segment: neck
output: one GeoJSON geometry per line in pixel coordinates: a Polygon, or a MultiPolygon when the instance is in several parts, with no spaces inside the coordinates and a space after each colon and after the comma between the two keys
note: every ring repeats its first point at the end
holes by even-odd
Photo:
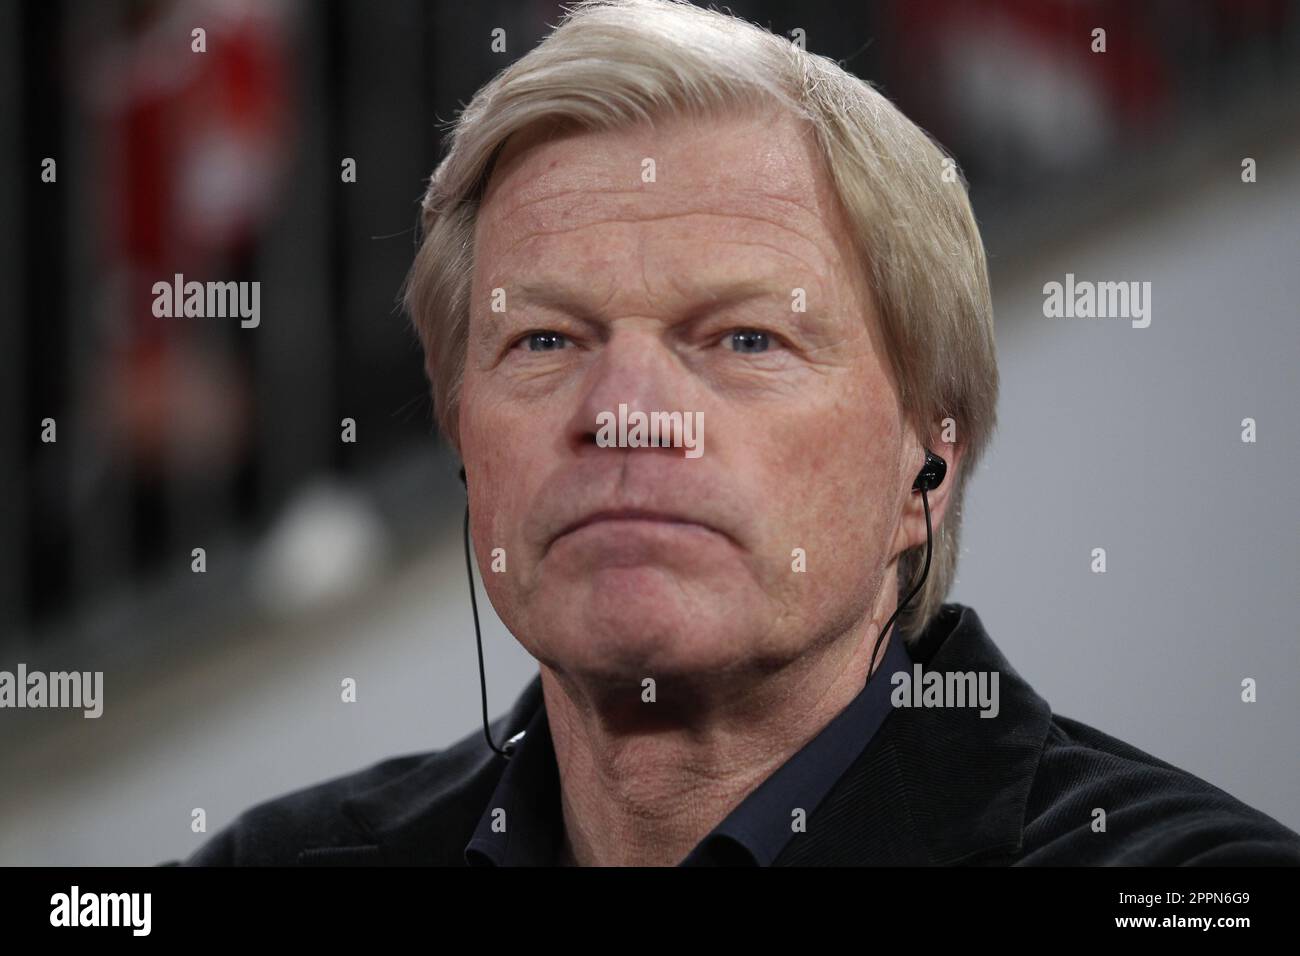
{"type": "Polygon", "coordinates": [[[822,730],[861,691],[869,673],[880,664],[894,632],[882,644],[874,663],[868,660],[882,626],[894,608],[891,600],[888,609],[775,672],[725,677],[725,683],[693,693],[690,714],[675,715],[661,703],[656,703],[655,724],[649,727],[601,712],[599,693],[590,693],[580,680],[541,666],[544,699],[560,775],[565,834],[560,861],[563,865],[676,865],[759,784],[822,730]]]}

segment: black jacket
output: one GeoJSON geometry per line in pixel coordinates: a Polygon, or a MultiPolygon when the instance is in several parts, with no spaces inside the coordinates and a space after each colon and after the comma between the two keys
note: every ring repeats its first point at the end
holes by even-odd
{"type": "MultiPolygon", "coordinates": [[[[776,859],[776,865],[1221,865],[1266,864],[1300,865],[1300,835],[1204,781],[1075,720],[1052,714],[1048,705],[1008,664],[971,608],[948,603],[911,650],[926,671],[998,671],[1000,714],[983,719],[976,708],[895,708],[862,753],[776,859]],[[1105,810],[1106,832],[1093,832],[1094,807],[1105,810]]],[[[392,758],[366,769],[285,795],[249,809],[184,862],[189,865],[465,865],[464,850],[496,786],[505,761],[488,751],[480,729],[443,751],[392,758]]],[[[522,729],[542,702],[540,677],[535,677],[508,713],[493,723],[493,740],[506,740],[522,729]]]]}

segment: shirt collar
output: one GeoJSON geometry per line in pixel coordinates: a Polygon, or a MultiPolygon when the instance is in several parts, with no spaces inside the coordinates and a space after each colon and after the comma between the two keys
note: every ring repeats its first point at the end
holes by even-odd
{"type": "Polygon", "coordinates": [[[749,853],[752,863],[769,867],[794,834],[795,811],[801,810],[805,823],[833,786],[865,748],[892,710],[890,675],[911,668],[911,660],[897,631],[890,639],[880,666],[854,699],[813,738],[743,800],[683,861],[684,866],[702,865],[716,858],[715,847],[720,838],[729,839],[749,853]]]}
{"type": "Polygon", "coordinates": [[[472,866],[551,866],[557,858],[563,831],[558,770],[545,707],[543,703],[534,713],[522,735],[514,737],[515,748],[465,850],[465,862],[472,866]]]}
{"type": "MultiPolygon", "coordinates": [[[[844,709],[751,793],[687,855],[680,866],[743,864],[770,866],[794,834],[797,810],[805,822],[870,741],[892,710],[890,674],[910,669],[912,663],[899,631],[894,631],[876,674],[844,709]]],[[[469,865],[545,866],[555,862],[563,832],[559,776],[544,705],[534,715],[507,766],[464,852],[469,865]]]]}

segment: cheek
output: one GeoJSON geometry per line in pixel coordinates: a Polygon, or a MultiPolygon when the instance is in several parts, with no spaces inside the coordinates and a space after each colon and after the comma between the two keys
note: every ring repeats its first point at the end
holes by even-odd
{"type": "Polygon", "coordinates": [[[523,569],[524,554],[518,536],[523,524],[523,515],[533,491],[530,483],[542,477],[537,470],[520,467],[520,461],[539,460],[531,444],[539,442],[540,430],[510,412],[508,405],[491,402],[486,394],[476,394],[471,377],[468,373],[462,395],[459,419],[462,455],[472,476],[469,494],[473,503],[471,532],[481,567],[488,567],[493,548],[505,548],[507,573],[489,575],[494,584],[514,580],[523,569]]]}
{"type": "Polygon", "coordinates": [[[766,450],[775,466],[767,475],[767,493],[782,503],[776,534],[793,542],[781,552],[788,556],[792,547],[806,548],[812,574],[814,550],[818,556],[816,567],[839,585],[846,573],[866,576],[885,550],[897,493],[896,472],[902,432],[892,395],[868,384],[839,391],[835,398],[823,404],[809,403],[774,417],[766,450]]]}

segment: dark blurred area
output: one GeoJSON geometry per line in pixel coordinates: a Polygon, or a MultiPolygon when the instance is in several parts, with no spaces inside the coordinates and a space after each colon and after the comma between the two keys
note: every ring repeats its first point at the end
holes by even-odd
{"type": "MultiPolygon", "coordinates": [[[[187,601],[228,601],[240,583],[223,574],[190,575],[191,548],[205,543],[212,568],[232,567],[213,553],[257,543],[314,478],[360,485],[399,459],[433,455],[429,404],[418,347],[394,305],[413,250],[416,201],[439,154],[443,123],[496,71],[532,47],[560,12],[555,3],[275,2],[208,0],[5,3],[0,33],[6,150],[3,365],[4,518],[0,604],[6,643],[36,644],[52,633],[98,629],[97,602],[154,587],[183,587],[187,601]],[[228,321],[153,317],[151,286],[178,273],[194,279],[261,280],[266,321],[256,330],[228,321]],[[56,160],[57,185],[39,180],[46,158],[56,160]],[[490,32],[506,30],[507,53],[492,52],[490,32]],[[344,158],[356,160],[356,183],[340,181],[344,158]],[[194,27],[206,30],[206,53],[191,50],[194,27]],[[344,418],[356,421],[357,441],[340,440],[344,418]],[[45,418],[55,421],[57,442],[43,441],[45,418]]],[[[785,34],[802,28],[808,46],[871,80],[959,157],[982,221],[992,224],[1076,179],[1081,184],[1115,174],[1150,150],[1255,95],[1268,96],[1294,83],[1298,8],[1281,0],[1131,2],[913,0],[854,4],[735,3],[733,11],[785,34]],[[1093,52],[1089,37],[1098,24],[1108,31],[1105,54],[1093,52]]]]}

